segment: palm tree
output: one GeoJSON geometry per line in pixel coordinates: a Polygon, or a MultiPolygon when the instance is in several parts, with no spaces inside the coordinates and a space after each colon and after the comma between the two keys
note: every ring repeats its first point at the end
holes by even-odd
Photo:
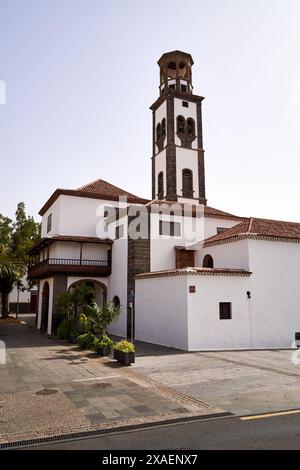
{"type": "Polygon", "coordinates": [[[72,287],[71,286],[70,290],[60,295],[58,301],[59,311],[62,317],[69,319],[73,318],[75,324],[77,323],[78,313],[82,311],[83,307],[87,305],[87,299],[91,292],[91,288],[86,285],[76,285],[72,287]]]}
{"type": "Polygon", "coordinates": [[[92,301],[91,305],[86,305],[84,309],[84,314],[81,315],[81,320],[84,325],[92,330],[95,334],[99,334],[106,335],[107,326],[118,319],[120,312],[120,306],[115,305],[114,301],[112,300],[100,308],[97,304],[96,301],[92,301]]]}

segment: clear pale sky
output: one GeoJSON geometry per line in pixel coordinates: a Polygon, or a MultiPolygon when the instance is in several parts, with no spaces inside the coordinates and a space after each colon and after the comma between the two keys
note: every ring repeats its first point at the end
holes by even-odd
{"type": "Polygon", "coordinates": [[[300,221],[299,203],[300,139],[300,0],[105,0],[0,0],[0,79],[7,84],[6,105],[0,105],[0,156],[1,160],[0,213],[12,216],[18,201],[25,201],[28,211],[39,220],[37,212],[56,188],[75,188],[96,179],[101,178],[141,196],[151,198],[151,113],[148,108],[158,97],[159,70],[156,63],[161,54],[170,50],[179,49],[191,53],[194,59],[193,76],[194,92],[206,97],[203,106],[204,142],[206,153],[206,176],[208,205],[241,215],[300,221]]]}

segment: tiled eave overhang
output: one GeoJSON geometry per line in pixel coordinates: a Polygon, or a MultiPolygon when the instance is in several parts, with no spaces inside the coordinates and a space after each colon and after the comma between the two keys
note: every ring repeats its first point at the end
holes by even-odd
{"type": "Polygon", "coordinates": [[[248,271],[236,269],[209,268],[185,268],[183,269],[179,269],[160,271],[137,274],[135,277],[136,280],[143,279],[161,277],[183,276],[194,275],[222,276],[239,276],[248,277],[253,273],[248,271]]]}
{"type": "Polygon", "coordinates": [[[276,242],[295,243],[300,243],[300,238],[274,236],[259,234],[241,234],[234,236],[230,237],[219,240],[205,241],[203,242],[203,246],[204,248],[228,243],[236,242],[242,240],[248,239],[253,240],[263,240],[276,242]]]}
{"type": "Polygon", "coordinates": [[[163,102],[166,98],[168,96],[173,96],[180,99],[184,100],[188,100],[188,101],[197,103],[198,102],[202,102],[205,98],[202,96],[191,94],[187,94],[183,92],[177,91],[169,88],[167,94],[162,95],[150,106],[150,110],[155,111],[163,102]]]}
{"type": "MultiPolygon", "coordinates": [[[[44,205],[39,212],[39,215],[44,215],[45,213],[52,205],[60,195],[64,195],[78,197],[86,198],[103,200],[112,201],[119,201],[119,197],[126,197],[123,195],[109,195],[104,193],[102,194],[98,193],[98,194],[90,192],[83,191],[77,190],[57,189],[51,196],[44,205]]],[[[137,204],[145,204],[149,202],[149,200],[136,197],[126,196],[128,203],[137,204]]]]}

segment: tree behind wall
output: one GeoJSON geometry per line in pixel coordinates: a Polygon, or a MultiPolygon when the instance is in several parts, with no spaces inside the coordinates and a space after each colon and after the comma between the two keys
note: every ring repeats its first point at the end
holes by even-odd
{"type": "Polygon", "coordinates": [[[21,201],[17,207],[14,221],[0,214],[0,291],[2,302],[2,317],[8,317],[8,296],[15,284],[17,280],[21,278],[26,272],[26,266],[28,261],[27,250],[40,239],[40,224],[35,222],[32,216],[26,216],[25,204],[21,201]]]}

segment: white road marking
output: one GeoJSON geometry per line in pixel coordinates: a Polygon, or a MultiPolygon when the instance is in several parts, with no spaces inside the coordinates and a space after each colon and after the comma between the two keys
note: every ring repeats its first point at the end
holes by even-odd
{"type": "Polygon", "coordinates": [[[112,375],[114,376],[109,376],[95,377],[83,379],[78,379],[71,382],[81,382],[88,381],[101,380],[106,379],[117,378],[121,376],[119,375],[112,375]]]}

